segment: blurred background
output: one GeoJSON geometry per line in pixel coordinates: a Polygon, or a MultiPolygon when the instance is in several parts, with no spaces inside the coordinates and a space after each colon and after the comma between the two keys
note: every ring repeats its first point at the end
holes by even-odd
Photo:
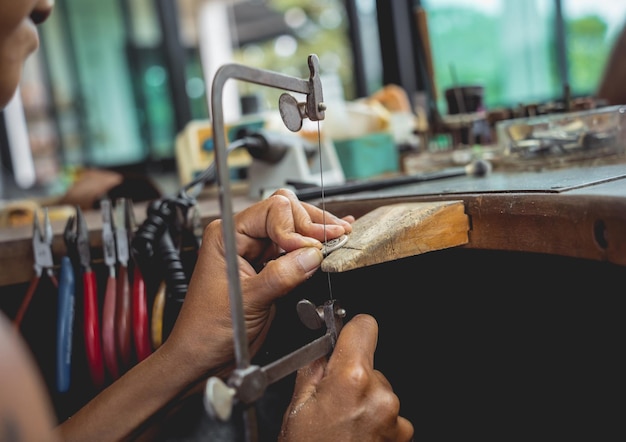
{"type": "MultiPolygon", "coordinates": [[[[28,62],[19,92],[27,127],[31,158],[16,158],[7,133],[7,119],[0,117],[1,178],[0,199],[7,200],[33,195],[60,195],[68,189],[78,169],[89,167],[144,173],[156,177],[176,174],[175,138],[190,121],[210,119],[208,102],[211,74],[221,64],[231,61],[308,78],[307,54],[318,54],[323,76],[336,79],[333,90],[326,86],[324,92],[352,100],[367,96],[392,83],[403,87],[414,109],[425,98],[433,101],[440,114],[448,112],[444,91],[459,84],[480,84],[484,89],[484,105],[487,109],[510,108],[522,103],[548,102],[562,98],[566,87],[572,97],[595,95],[614,43],[626,21],[626,1],[577,0],[315,0],[252,0],[242,1],[193,0],[58,0],[52,17],[40,28],[41,48],[28,62]],[[428,36],[432,59],[433,86],[429,87],[425,54],[412,11],[419,5],[428,13],[428,36]]],[[[242,107],[233,112],[247,113],[245,97],[254,97],[254,108],[271,109],[277,107],[276,92],[248,84],[237,85],[242,107]]]]}

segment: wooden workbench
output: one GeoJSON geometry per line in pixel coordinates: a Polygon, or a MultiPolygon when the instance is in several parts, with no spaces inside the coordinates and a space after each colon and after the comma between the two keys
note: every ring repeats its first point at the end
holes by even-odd
{"type": "MultiPolygon", "coordinates": [[[[458,177],[336,197],[327,198],[325,204],[327,209],[340,216],[350,214],[359,217],[379,206],[400,202],[458,200],[464,201],[471,224],[469,243],[462,247],[476,249],[535,252],[603,261],[626,266],[626,163],[596,167],[580,167],[540,172],[506,173],[493,173],[485,177],[458,177]]],[[[0,286],[24,283],[32,277],[31,227],[21,227],[0,229],[0,286]]],[[[90,232],[90,240],[95,261],[101,257],[101,224],[99,211],[85,213],[90,232]]],[[[202,219],[205,224],[219,216],[219,205],[215,196],[200,200],[202,219]]],[[[56,263],[65,252],[62,236],[64,222],[53,222],[55,236],[53,247],[56,263]]],[[[243,194],[236,194],[234,202],[234,211],[240,211],[254,202],[243,194]]],[[[135,209],[137,221],[142,222],[146,213],[145,204],[136,204],[135,209]]]]}

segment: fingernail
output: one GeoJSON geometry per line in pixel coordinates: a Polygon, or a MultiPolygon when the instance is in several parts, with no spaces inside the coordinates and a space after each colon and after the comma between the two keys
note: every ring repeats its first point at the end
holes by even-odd
{"type": "Polygon", "coordinates": [[[323,254],[319,249],[312,247],[306,247],[299,253],[296,259],[301,266],[304,271],[308,272],[313,270],[320,266],[323,259],[323,254]]]}

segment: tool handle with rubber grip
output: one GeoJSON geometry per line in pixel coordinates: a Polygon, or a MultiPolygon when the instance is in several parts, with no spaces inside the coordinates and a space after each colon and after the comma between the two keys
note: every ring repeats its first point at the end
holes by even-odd
{"type": "Polygon", "coordinates": [[[147,300],[145,282],[140,270],[137,266],[134,266],[133,273],[133,296],[132,313],[133,319],[134,341],[138,363],[149,356],[152,350],[151,345],[148,325],[147,300]]]}
{"type": "Polygon", "coordinates": [[[128,271],[128,267],[123,265],[118,268],[117,285],[116,312],[115,322],[117,351],[120,358],[120,371],[123,372],[130,367],[132,355],[131,329],[132,313],[132,304],[129,279],[128,271]]]}
{"type": "Polygon", "coordinates": [[[108,372],[115,381],[119,376],[118,359],[115,340],[115,314],[117,291],[117,283],[115,275],[112,270],[107,279],[104,299],[102,321],[102,338],[104,361],[108,372]]]}
{"type": "Polygon", "coordinates": [[[40,281],[42,277],[36,276],[31,279],[25,295],[16,315],[13,321],[14,327],[19,328],[20,327],[24,316],[32,300],[33,296],[40,281]]]}
{"type": "Polygon", "coordinates": [[[166,284],[163,280],[155,296],[152,307],[151,328],[152,345],[155,349],[160,347],[162,343],[163,327],[163,319],[165,303],[166,284]]]}
{"type": "Polygon", "coordinates": [[[83,291],[84,311],[84,335],[86,352],[91,378],[93,383],[96,388],[101,388],[104,383],[104,368],[98,310],[98,303],[95,273],[90,269],[86,269],[83,274],[83,291]]]}
{"type": "Polygon", "coordinates": [[[61,260],[57,306],[57,324],[56,335],[57,339],[56,358],[56,380],[57,390],[62,393],[69,391],[71,380],[71,363],[72,347],[73,329],[75,310],[75,293],[76,287],[74,270],[69,256],[64,256],[61,260]]]}

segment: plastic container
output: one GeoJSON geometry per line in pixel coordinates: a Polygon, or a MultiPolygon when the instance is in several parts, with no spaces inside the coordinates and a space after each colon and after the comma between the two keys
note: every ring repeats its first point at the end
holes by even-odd
{"type": "Polygon", "coordinates": [[[387,132],[377,132],[354,138],[334,141],[336,151],[338,156],[346,179],[363,179],[388,173],[399,172],[399,154],[392,135],[387,132]]]}

